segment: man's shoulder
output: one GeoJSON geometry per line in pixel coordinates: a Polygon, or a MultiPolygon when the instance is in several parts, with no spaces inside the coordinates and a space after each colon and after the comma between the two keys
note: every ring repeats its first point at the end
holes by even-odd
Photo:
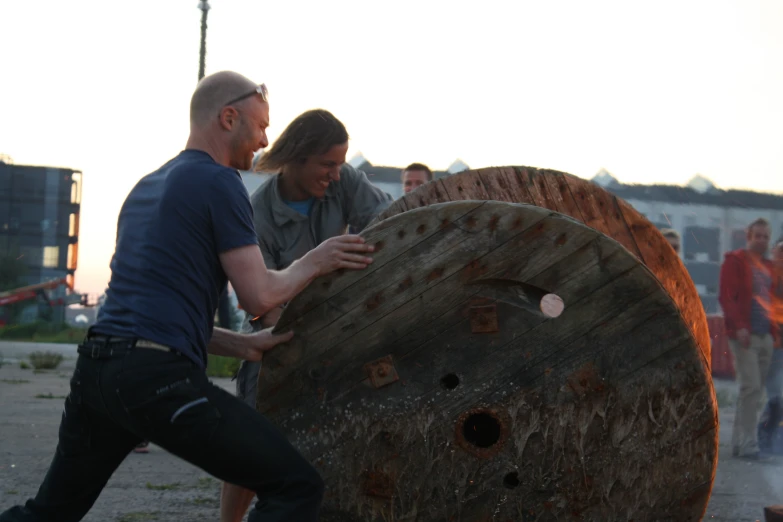
{"type": "Polygon", "coordinates": [[[265,180],[255,189],[251,195],[251,200],[262,199],[271,197],[277,177],[277,174],[269,176],[268,180],[265,180]]]}
{"type": "MultiPolygon", "coordinates": [[[[275,220],[275,187],[276,177],[272,176],[254,191],[250,196],[250,201],[253,211],[253,218],[256,231],[257,237],[268,243],[275,240],[281,234],[280,227],[275,220]]],[[[289,225],[294,223],[290,221],[289,225]]]]}
{"type": "Polygon", "coordinates": [[[189,200],[196,199],[206,201],[218,200],[223,201],[227,198],[236,201],[247,198],[247,192],[238,170],[215,163],[208,155],[203,157],[195,156],[180,158],[161,171],[165,179],[164,186],[164,197],[178,199],[184,198],[189,200]]]}
{"type": "Polygon", "coordinates": [[[276,178],[274,176],[264,182],[250,194],[250,201],[256,216],[262,215],[271,218],[272,214],[271,209],[271,205],[274,198],[274,183],[276,182],[276,178]]]}
{"type": "Polygon", "coordinates": [[[237,170],[217,163],[207,154],[201,151],[193,150],[185,150],[153,174],[166,173],[170,183],[186,183],[191,184],[209,182],[216,180],[224,180],[241,183],[241,176],[237,170]]]}
{"type": "MultiPolygon", "coordinates": [[[[353,194],[359,186],[364,185],[372,187],[377,189],[370,180],[368,175],[362,170],[354,167],[345,162],[340,169],[340,181],[330,185],[330,189],[338,193],[338,191],[349,194],[353,194]]],[[[381,193],[380,188],[376,191],[372,191],[367,194],[374,194],[381,193]]]]}
{"type": "Polygon", "coordinates": [[[738,249],[729,251],[724,254],[724,262],[743,262],[746,258],[746,253],[745,249],[738,249]]]}

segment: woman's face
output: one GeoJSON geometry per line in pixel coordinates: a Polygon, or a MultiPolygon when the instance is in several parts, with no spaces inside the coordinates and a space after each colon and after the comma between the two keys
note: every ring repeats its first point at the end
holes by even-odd
{"type": "Polygon", "coordinates": [[[290,171],[298,188],[311,197],[322,198],[331,182],[340,181],[340,169],[345,162],[348,149],[348,143],[333,146],[324,154],[309,156],[306,161],[290,171]]]}

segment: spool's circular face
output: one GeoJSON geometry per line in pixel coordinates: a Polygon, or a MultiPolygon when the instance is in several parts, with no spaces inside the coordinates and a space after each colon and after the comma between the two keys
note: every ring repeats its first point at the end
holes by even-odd
{"type": "Polygon", "coordinates": [[[277,327],[296,330],[294,340],[267,353],[259,380],[258,407],[318,469],[326,482],[325,512],[335,514],[334,520],[554,520],[577,516],[584,520],[699,520],[706,506],[716,463],[717,412],[711,382],[698,345],[675,303],[650,270],[618,242],[567,216],[534,206],[488,201],[465,201],[431,205],[392,216],[361,233],[376,249],[373,263],[362,271],[345,271],[318,279],[288,305],[277,327]]]}

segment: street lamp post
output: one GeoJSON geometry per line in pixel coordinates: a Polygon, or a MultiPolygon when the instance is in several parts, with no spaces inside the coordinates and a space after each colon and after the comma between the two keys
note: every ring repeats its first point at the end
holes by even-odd
{"type": "MultiPolygon", "coordinates": [[[[200,81],[205,75],[206,36],[207,26],[207,17],[210,6],[207,0],[201,0],[197,7],[202,11],[201,24],[201,32],[200,51],[198,81],[200,81]]],[[[218,322],[222,328],[232,329],[231,314],[231,305],[228,296],[228,289],[226,284],[219,297],[218,310],[218,322]]]]}
{"type": "Polygon", "coordinates": [[[205,73],[206,36],[207,24],[207,18],[210,7],[207,0],[200,0],[198,7],[202,12],[201,23],[201,32],[200,51],[199,68],[198,79],[200,80],[204,77],[205,73]]]}

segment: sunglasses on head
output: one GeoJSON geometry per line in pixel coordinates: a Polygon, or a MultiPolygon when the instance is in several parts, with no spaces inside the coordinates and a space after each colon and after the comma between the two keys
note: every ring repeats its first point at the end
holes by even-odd
{"type": "Polygon", "coordinates": [[[256,94],[260,95],[264,102],[268,102],[268,90],[265,84],[262,83],[256,87],[253,91],[246,93],[238,97],[233,99],[225,104],[224,106],[229,106],[234,104],[256,94]]]}

